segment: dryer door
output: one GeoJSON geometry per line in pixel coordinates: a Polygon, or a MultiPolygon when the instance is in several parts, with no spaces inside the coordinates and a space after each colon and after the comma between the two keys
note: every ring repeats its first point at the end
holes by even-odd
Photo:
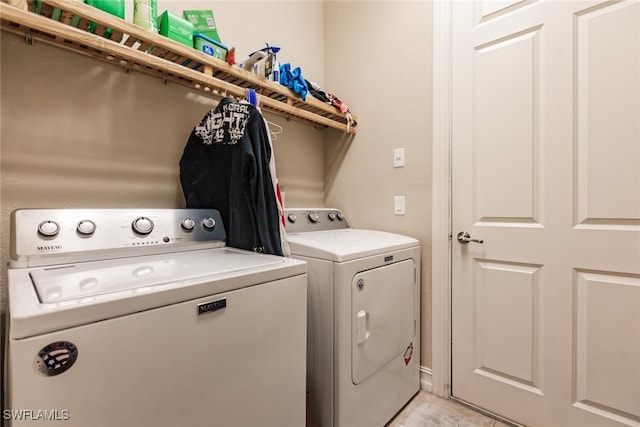
{"type": "Polygon", "coordinates": [[[352,280],[352,380],[354,384],[359,384],[395,357],[403,357],[407,351],[411,351],[415,328],[414,297],[415,275],[415,264],[413,260],[407,260],[361,272],[355,275],[352,280]]]}

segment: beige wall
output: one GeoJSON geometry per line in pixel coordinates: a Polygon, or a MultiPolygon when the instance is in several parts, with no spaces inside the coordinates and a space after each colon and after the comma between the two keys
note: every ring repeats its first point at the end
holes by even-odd
{"type": "Polygon", "coordinates": [[[408,235],[420,240],[422,248],[422,344],[421,365],[431,367],[431,108],[432,88],[431,3],[426,1],[325,1],[325,77],[328,85],[345,100],[359,117],[358,134],[350,141],[345,140],[336,132],[327,132],[325,159],[325,183],[326,205],[341,207],[356,227],[386,230],[408,235]],[[406,199],[406,216],[396,216],[393,212],[394,195],[404,195],[406,199]],[[406,166],[402,168],[393,168],[393,148],[405,148],[406,166]]]}
{"type": "MultiPolygon", "coordinates": [[[[430,366],[430,233],[431,29],[431,3],[424,1],[324,1],[217,1],[211,4],[201,1],[159,0],[159,11],[213,7],[223,43],[236,47],[239,60],[268,42],[282,47],[279,60],[302,68],[305,78],[315,81],[348,103],[360,118],[357,137],[351,139],[334,130],[322,131],[269,114],[266,118],[285,128],[274,143],[278,176],[285,189],[287,206],[335,206],[343,209],[356,226],[394,231],[419,238],[423,246],[423,330],[422,365],[430,366]],[[407,159],[405,169],[392,169],[392,152],[395,147],[405,147],[407,159]],[[393,216],[393,195],[407,196],[407,216],[393,216]]],[[[0,64],[0,255],[3,263],[0,290],[3,313],[6,301],[6,263],[8,259],[9,213],[19,207],[184,207],[177,164],[191,129],[218,100],[144,75],[132,73],[38,43],[28,47],[21,38],[2,32],[0,64]]]]}
{"type": "MultiPolygon", "coordinates": [[[[126,74],[123,69],[96,61],[36,42],[33,46],[26,45],[23,38],[3,32],[1,37],[0,68],[0,255],[1,262],[0,303],[3,324],[6,305],[6,266],[9,256],[9,215],[13,209],[32,207],[149,207],[172,208],[185,206],[179,181],[178,161],[191,130],[209,109],[219,101],[174,84],[163,85],[161,80],[137,73],[126,74]]],[[[322,2],[217,2],[215,6],[217,21],[223,41],[237,47],[239,59],[269,43],[282,46],[281,59],[301,67],[319,81],[323,80],[322,2]],[[285,14],[302,17],[283,26],[277,24],[285,14]]],[[[324,201],[323,141],[324,132],[268,114],[266,118],[285,128],[274,143],[279,179],[285,188],[287,201],[292,205],[322,205],[324,201]]],[[[207,7],[202,1],[159,1],[159,10],[170,9],[179,13],[183,7],[207,7]]],[[[0,338],[4,331],[4,325],[0,325],[0,338]]]]}

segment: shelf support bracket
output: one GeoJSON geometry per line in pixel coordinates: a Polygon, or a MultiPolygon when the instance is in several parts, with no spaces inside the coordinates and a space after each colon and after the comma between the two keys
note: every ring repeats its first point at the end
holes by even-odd
{"type": "Polygon", "coordinates": [[[25,34],[25,43],[28,45],[33,45],[33,36],[31,32],[30,31],[25,34]]]}

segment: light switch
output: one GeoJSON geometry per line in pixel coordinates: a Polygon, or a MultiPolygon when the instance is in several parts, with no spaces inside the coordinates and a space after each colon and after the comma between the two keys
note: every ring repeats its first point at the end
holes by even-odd
{"type": "Polygon", "coordinates": [[[405,215],[405,196],[394,196],[394,215],[405,215]]]}
{"type": "Polygon", "coordinates": [[[394,167],[404,167],[405,163],[405,157],[404,148],[397,148],[395,149],[394,150],[394,167]]]}

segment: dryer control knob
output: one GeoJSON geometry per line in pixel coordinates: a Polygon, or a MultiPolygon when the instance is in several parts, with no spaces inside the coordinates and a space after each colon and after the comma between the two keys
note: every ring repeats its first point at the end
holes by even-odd
{"type": "Polygon", "coordinates": [[[297,219],[296,215],[292,213],[290,213],[287,218],[290,223],[295,223],[297,219]]]}
{"type": "Polygon", "coordinates": [[[139,234],[144,235],[150,234],[154,227],[154,224],[151,219],[144,217],[138,217],[133,221],[132,226],[133,231],[139,234]]]}
{"type": "Polygon", "coordinates": [[[94,233],[96,229],[96,225],[93,221],[87,220],[81,220],[77,225],[77,232],[83,235],[90,235],[94,233]]]}
{"type": "Polygon", "coordinates": [[[316,212],[312,212],[308,214],[308,217],[311,222],[315,224],[316,223],[319,221],[319,217],[317,213],[316,212]]]}
{"type": "Polygon", "coordinates": [[[340,212],[339,211],[336,215],[337,219],[340,221],[344,220],[344,215],[340,212]]]}
{"type": "Polygon", "coordinates": [[[194,228],[196,224],[196,222],[193,218],[187,217],[188,218],[184,218],[181,225],[184,230],[188,231],[192,231],[194,228]]]}
{"type": "Polygon", "coordinates": [[[214,219],[210,217],[207,217],[203,219],[202,224],[205,229],[209,231],[213,230],[215,227],[216,222],[215,221],[214,219]]]}
{"type": "Polygon", "coordinates": [[[38,231],[41,235],[45,236],[50,237],[57,235],[60,229],[59,225],[56,222],[52,221],[44,221],[40,223],[38,227],[38,231]]]}
{"type": "Polygon", "coordinates": [[[328,215],[329,220],[334,221],[335,221],[336,217],[336,214],[332,212],[331,211],[328,215]]]}

